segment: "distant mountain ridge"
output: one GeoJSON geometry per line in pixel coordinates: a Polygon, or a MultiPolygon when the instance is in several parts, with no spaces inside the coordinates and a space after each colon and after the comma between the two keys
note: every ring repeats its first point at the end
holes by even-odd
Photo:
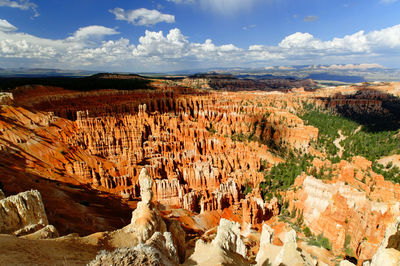
{"type": "Polygon", "coordinates": [[[50,69],[52,68],[0,68],[0,77],[80,77],[89,76],[95,74],[100,72],[98,71],[76,70],[50,69]]]}
{"type": "MultiPolygon", "coordinates": [[[[384,68],[386,67],[376,64],[347,64],[339,65],[335,64],[333,65],[308,65],[286,66],[272,66],[261,68],[241,68],[237,67],[231,68],[220,68],[197,70],[188,70],[186,74],[202,73],[221,74],[230,74],[239,78],[254,79],[309,79],[325,81],[335,81],[349,83],[353,83],[377,81],[400,81],[400,70],[398,69],[384,68]]],[[[171,74],[184,74],[186,71],[177,71],[175,72],[171,72],[171,74]]]]}
{"type": "MultiPolygon", "coordinates": [[[[188,69],[184,70],[159,73],[131,72],[118,72],[119,75],[140,74],[146,76],[163,76],[167,75],[176,76],[185,76],[198,74],[198,73],[222,75],[231,75],[243,79],[310,79],[322,81],[332,81],[349,83],[353,83],[377,81],[400,81],[400,69],[387,68],[378,64],[335,64],[331,65],[308,65],[286,66],[272,66],[256,68],[233,67],[229,68],[220,67],[216,68],[188,69]]],[[[44,68],[0,68],[0,77],[85,77],[104,72],[105,71],[75,70],[71,70],[44,68]]]]}

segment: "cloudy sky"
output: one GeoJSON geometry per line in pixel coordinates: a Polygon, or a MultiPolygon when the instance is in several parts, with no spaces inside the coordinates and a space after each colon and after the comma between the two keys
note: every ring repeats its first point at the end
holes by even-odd
{"type": "Polygon", "coordinates": [[[0,0],[0,68],[29,67],[96,70],[104,71],[155,72],[216,67],[259,67],[316,64],[343,64],[378,63],[388,67],[400,68],[400,0],[178,0],[0,0]]]}

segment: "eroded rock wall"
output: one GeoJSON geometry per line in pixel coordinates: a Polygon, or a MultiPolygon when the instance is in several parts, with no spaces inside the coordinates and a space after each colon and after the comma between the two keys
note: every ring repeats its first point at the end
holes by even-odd
{"type": "Polygon", "coordinates": [[[0,200],[0,233],[7,234],[14,234],[19,235],[32,233],[48,225],[48,222],[41,196],[39,192],[32,189],[31,191],[23,192],[0,200]]]}

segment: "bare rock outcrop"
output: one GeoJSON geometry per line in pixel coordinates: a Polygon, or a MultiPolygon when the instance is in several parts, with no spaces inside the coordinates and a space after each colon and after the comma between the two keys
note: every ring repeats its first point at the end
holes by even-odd
{"type": "Polygon", "coordinates": [[[347,260],[342,260],[339,264],[339,266],[354,266],[356,265],[347,260]]]}
{"type": "Polygon", "coordinates": [[[371,266],[378,266],[385,265],[392,266],[399,265],[400,263],[400,217],[396,221],[388,226],[385,233],[385,236],[375,255],[374,255],[372,259],[371,266]]]}
{"type": "Polygon", "coordinates": [[[4,192],[0,189],[0,200],[4,199],[5,197],[5,196],[4,192]]]}
{"type": "Polygon", "coordinates": [[[170,242],[170,237],[167,233],[167,238],[159,232],[155,232],[153,236],[144,243],[142,243],[134,247],[128,248],[121,248],[117,249],[112,252],[101,251],[94,260],[89,263],[90,266],[113,265],[117,266],[120,265],[146,265],[151,266],[155,265],[162,266],[171,266],[178,265],[176,259],[177,261],[176,252],[170,242]]]}
{"type": "Polygon", "coordinates": [[[41,196],[38,190],[31,190],[14,195],[0,200],[0,233],[6,234],[25,235],[34,232],[47,226],[48,222],[41,196]]]}
{"type": "Polygon", "coordinates": [[[240,236],[240,224],[231,221],[226,219],[222,218],[218,227],[217,234],[215,238],[211,244],[217,247],[219,247],[229,251],[234,252],[243,256],[246,257],[246,247],[243,241],[240,236]]]}
{"type": "Polygon", "coordinates": [[[240,236],[240,224],[226,219],[222,218],[218,227],[217,234],[211,243],[206,243],[201,239],[196,242],[195,251],[184,265],[250,265],[246,258],[247,249],[243,241],[240,236]]]}
{"type": "Polygon", "coordinates": [[[4,92],[0,92],[0,105],[12,105],[14,101],[13,95],[12,93],[4,92]]]}
{"type": "Polygon", "coordinates": [[[282,265],[315,265],[315,264],[311,256],[297,247],[296,238],[296,233],[293,229],[287,232],[284,237],[284,246],[277,246],[273,244],[272,245],[274,230],[267,225],[263,223],[263,228],[260,240],[260,247],[258,252],[256,258],[257,265],[271,265],[275,266],[282,265]]]}
{"type": "Polygon", "coordinates": [[[171,234],[172,239],[172,243],[175,247],[177,252],[177,258],[179,258],[179,262],[184,262],[186,255],[186,233],[183,229],[180,223],[181,222],[179,222],[175,220],[171,220],[173,221],[169,221],[168,230],[169,231],[163,234],[171,234]]]}
{"type": "Polygon", "coordinates": [[[359,260],[368,260],[375,254],[380,242],[384,236],[387,225],[400,214],[398,199],[399,186],[383,180],[383,177],[376,174],[371,171],[365,174],[371,168],[356,166],[356,161],[363,161],[359,158],[353,158],[353,164],[343,161],[331,167],[336,171],[336,179],[329,182],[320,180],[313,177],[303,175],[298,177],[295,182],[297,190],[292,198],[286,199],[291,202],[290,207],[302,212],[305,223],[315,235],[322,234],[332,243],[333,250],[338,253],[343,249],[346,237],[351,240],[348,245],[354,252],[359,260]],[[366,184],[359,181],[363,179],[364,174],[366,178],[366,184]]]}
{"type": "Polygon", "coordinates": [[[47,226],[33,233],[28,235],[22,236],[22,238],[33,239],[50,239],[59,237],[59,234],[56,228],[52,225],[47,225],[47,226]]]}
{"type": "Polygon", "coordinates": [[[163,233],[167,231],[166,225],[152,202],[153,193],[152,189],[153,181],[148,172],[146,168],[143,168],[139,176],[140,190],[142,201],[138,203],[137,207],[132,213],[132,217],[130,225],[126,226],[123,230],[128,233],[133,233],[137,236],[139,243],[143,243],[152,237],[155,232],[159,232],[163,233]]]}

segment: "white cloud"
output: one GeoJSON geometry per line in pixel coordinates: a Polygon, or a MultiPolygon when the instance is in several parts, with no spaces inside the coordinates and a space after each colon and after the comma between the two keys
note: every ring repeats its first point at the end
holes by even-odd
{"type": "Polygon", "coordinates": [[[367,40],[374,48],[391,49],[396,48],[400,48],[400,24],[377,31],[373,31],[366,36],[367,40]]]}
{"type": "Polygon", "coordinates": [[[145,26],[149,26],[154,25],[158,23],[164,22],[169,23],[175,23],[175,16],[168,14],[164,14],[156,10],[151,10],[144,8],[133,10],[125,10],[121,8],[116,8],[109,11],[113,14],[117,20],[122,20],[127,21],[135,25],[145,26]]]}
{"type": "MultiPolygon", "coordinates": [[[[68,38],[56,40],[41,38],[31,35],[17,32],[9,22],[0,19],[0,26],[8,30],[0,30],[0,60],[11,67],[11,63],[18,59],[24,66],[31,67],[39,66],[44,67],[76,68],[134,71],[157,71],[188,68],[226,66],[250,66],[312,64],[336,64],[384,62],[388,60],[399,63],[400,57],[400,25],[366,33],[362,31],[342,37],[324,41],[308,33],[295,33],[286,37],[278,44],[274,46],[268,46],[256,44],[245,49],[237,47],[233,44],[216,45],[211,39],[207,39],[203,42],[193,42],[176,27],[165,34],[161,31],[146,31],[138,40],[132,42],[124,37],[117,40],[109,40],[112,35],[119,34],[116,30],[96,25],[80,28],[68,38]]],[[[336,69],[368,68],[375,65],[347,65],[343,66],[337,65],[336,69]]]]}
{"type": "Polygon", "coordinates": [[[363,70],[377,68],[381,69],[385,68],[381,65],[379,64],[349,64],[341,65],[333,64],[335,65],[325,66],[321,66],[322,69],[337,70],[351,70],[358,69],[363,70]]]}
{"type": "Polygon", "coordinates": [[[68,38],[68,40],[72,41],[76,41],[97,40],[103,38],[104,36],[111,35],[120,34],[116,30],[102,26],[95,25],[91,25],[93,26],[82,27],[77,30],[72,36],[68,38]]]}
{"type": "Polygon", "coordinates": [[[35,17],[39,16],[37,9],[38,8],[36,4],[31,2],[28,0],[19,0],[15,1],[7,0],[0,0],[0,6],[10,7],[13,8],[17,8],[23,10],[27,10],[32,9],[33,12],[35,17]]]}
{"type": "Polygon", "coordinates": [[[6,32],[13,31],[17,30],[17,29],[14,25],[10,24],[7,20],[0,19],[0,31],[6,32]]]}

